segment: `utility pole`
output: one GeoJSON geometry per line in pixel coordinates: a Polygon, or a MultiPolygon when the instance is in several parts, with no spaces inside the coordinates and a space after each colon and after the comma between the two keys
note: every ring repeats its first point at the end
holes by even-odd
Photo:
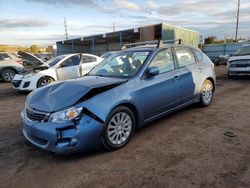
{"type": "Polygon", "coordinates": [[[113,31],[114,33],[116,29],[115,28],[115,15],[113,18],[113,31]]]}
{"type": "Polygon", "coordinates": [[[113,20],[113,32],[115,32],[115,22],[113,20]]]}
{"type": "Polygon", "coordinates": [[[238,0],[237,10],[237,14],[236,19],[237,17],[236,27],[235,38],[235,42],[237,42],[238,38],[238,33],[239,21],[240,7],[240,0],[238,0]]]}
{"type": "Polygon", "coordinates": [[[67,25],[66,18],[64,16],[64,22],[65,36],[66,40],[68,40],[68,36],[67,25]]]}

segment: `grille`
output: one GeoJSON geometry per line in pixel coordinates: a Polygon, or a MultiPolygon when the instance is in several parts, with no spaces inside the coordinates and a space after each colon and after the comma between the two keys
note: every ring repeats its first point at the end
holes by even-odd
{"type": "Polygon", "coordinates": [[[20,80],[16,81],[12,81],[13,86],[15,87],[19,87],[22,81],[20,80]]]}
{"type": "Polygon", "coordinates": [[[26,114],[29,119],[33,121],[40,121],[38,122],[46,121],[48,117],[48,115],[46,113],[37,111],[35,110],[29,109],[31,108],[26,107],[26,114]]]}
{"type": "Polygon", "coordinates": [[[233,61],[230,65],[230,67],[250,67],[250,60],[236,60],[238,61],[233,61]]]}
{"type": "Polygon", "coordinates": [[[46,145],[48,141],[44,139],[42,139],[30,134],[28,134],[28,137],[33,141],[37,143],[42,145],[46,145]]]}

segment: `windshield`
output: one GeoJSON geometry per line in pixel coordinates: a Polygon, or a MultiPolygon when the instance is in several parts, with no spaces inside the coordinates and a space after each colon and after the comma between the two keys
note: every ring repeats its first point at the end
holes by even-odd
{"type": "Polygon", "coordinates": [[[108,52],[104,53],[101,57],[102,58],[105,58],[103,59],[107,58],[115,53],[116,52],[108,52]]]}
{"type": "Polygon", "coordinates": [[[238,50],[237,51],[234,55],[238,56],[243,55],[250,55],[250,46],[245,46],[243,47],[242,47],[238,50]]]}
{"type": "Polygon", "coordinates": [[[51,67],[55,65],[65,57],[63,54],[62,56],[58,56],[53,58],[46,62],[47,65],[48,63],[49,67],[51,67]]]}
{"type": "Polygon", "coordinates": [[[141,67],[150,53],[150,51],[127,51],[119,53],[118,53],[109,57],[96,66],[89,74],[89,75],[94,76],[115,77],[132,77],[137,74],[138,71],[141,67]]]}

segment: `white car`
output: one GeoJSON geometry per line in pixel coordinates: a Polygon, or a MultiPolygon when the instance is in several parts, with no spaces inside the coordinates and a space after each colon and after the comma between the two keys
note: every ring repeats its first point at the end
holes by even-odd
{"type": "Polygon", "coordinates": [[[1,52],[0,53],[0,79],[1,79],[6,82],[11,82],[15,74],[22,72],[24,69],[24,68],[22,64],[22,59],[17,56],[17,55],[9,53],[1,52]]]}
{"type": "MultiPolygon", "coordinates": [[[[31,91],[42,86],[44,86],[54,81],[61,80],[71,79],[80,77],[85,75],[93,68],[104,59],[97,56],[89,54],[83,54],[77,53],[79,54],[73,54],[63,55],[55,57],[45,63],[39,59],[39,61],[43,64],[35,68],[31,71],[24,74],[16,74],[12,81],[12,84],[15,89],[26,91],[31,91]]],[[[33,55],[32,59],[35,57],[33,55]]]]}
{"type": "Polygon", "coordinates": [[[244,45],[246,46],[242,46],[235,54],[230,57],[227,63],[227,67],[228,77],[231,78],[235,76],[243,76],[250,75],[250,45],[244,45]]]}

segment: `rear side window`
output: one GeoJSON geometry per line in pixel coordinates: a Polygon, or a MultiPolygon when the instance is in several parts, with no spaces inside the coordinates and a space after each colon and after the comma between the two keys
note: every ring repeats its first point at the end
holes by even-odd
{"type": "Polygon", "coordinates": [[[0,55],[0,61],[11,59],[12,58],[8,55],[3,53],[1,54],[0,55]]]}
{"type": "Polygon", "coordinates": [[[194,49],[193,51],[198,61],[201,62],[203,61],[203,54],[199,51],[194,49]]]}
{"type": "Polygon", "coordinates": [[[174,69],[175,69],[173,56],[172,53],[171,49],[166,49],[162,50],[156,54],[156,55],[153,59],[149,67],[158,67],[160,75],[162,73],[164,73],[170,71],[174,69]]]}
{"type": "Polygon", "coordinates": [[[189,65],[194,64],[196,63],[194,55],[190,48],[182,47],[176,47],[175,49],[177,58],[179,63],[180,68],[181,67],[184,67],[189,65]]]}
{"type": "Polygon", "coordinates": [[[82,63],[86,63],[95,62],[97,61],[97,58],[89,56],[87,56],[83,55],[82,57],[82,61],[81,59],[82,63]]]}

